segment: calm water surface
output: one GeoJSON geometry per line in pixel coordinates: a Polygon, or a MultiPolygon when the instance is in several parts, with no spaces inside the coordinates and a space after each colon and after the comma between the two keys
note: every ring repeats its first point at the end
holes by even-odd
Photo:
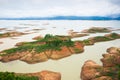
{"type": "MultiPolygon", "coordinates": [[[[80,80],[80,74],[81,68],[85,61],[88,60],[93,60],[97,62],[97,63],[101,65],[100,58],[102,58],[102,54],[105,53],[106,53],[106,49],[113,46],[118,47],[120,47],[120,39],[115,40],[106,42],[104,42],[96,43],[95,45],[91,46],[86,46],[84,52],[79,54],[75,54],[69,57],[64,58],[59,60],[50,60],[45,62],[34,64],[28,64],[24,62],[18,60],[6,63],[4,63],[0,62],[0,71],[20,72],[25,73],[32,72],[36,72],[44,70],[47,70],[59,72],[62,74],[62,80],[80,80]]],[[[23,31],[28,30],[40,28],[45,28],[45,30],[39,31],[39,32],[27,35],[24,35],[20,37],[13,37],[17,39],[7,38],[0,39],[0,42],[4,42],[4,44],[0,44],[0,51],[13,47],[17,42],[26,41],[32,41],[32,38],[38,35],[44,35],[49,33],[52,34],[63,35],[67,34],[68,30],[72,29],[75,31],[79,32],[84,29],[86,29],[90,27],[96,26],[97,27],[107,27],[120,28],[120,21],[61,21],[63,20],[57,21],[38,21],[40,20],[32,21],[6,21],[2,20],[4,21],[0,21],[0,28],[4,28],[3,27],[13,30],[23,31]],[[16,29],[16,27],[27,27],[23,29],[16,29]],[[48,25],[45,25],[46,24],[48,25]]],[[[103,35],[106,33],[98,33],[96,34],[92,34],[89,36],[84,37],[80,38],[76,38],[72,40],[81,40],[87,38],[91,36],[103,35]]],[[[115,31],[118,33],[120,33],[119,31],[115,31]]]]}

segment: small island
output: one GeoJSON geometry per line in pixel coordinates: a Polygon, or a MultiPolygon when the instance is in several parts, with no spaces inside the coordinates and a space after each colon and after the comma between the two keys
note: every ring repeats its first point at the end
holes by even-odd
{"type": "Polygon", "coordinates": [[[118,39],[120,38],[120,34],[114,33],[109,33],[111,34],[107,34],[103,36],[101,36],[91,37],[82,41],[84,44],[85,45],[92,45],[97,42],[99,42],[108,41],[118,39]]]}
{"type": "Polygon", "coordinates": [[[1,58],[0,56],[0,61],[5,62],[7,62],[19,59],[20,60],[24,61],[30,64],[30,63],[34,63],[46,61],[49,59],[53,59],[55,60],[65,57],[69,56],[75,53],[80,53],[84,51],[83,47],[85,46],[81,43],[77,41],[74,42],[69,38],[64,37],[60,36],[54,36],[49,34],[48,33],[45,37],[39,40],[38,40],[31,42],[24,42],[18,45],[17,47],[2,51],[1,53],[0,51],[1,58]]]}
{"type": "Polygon", "coordinates": [[[71,38],[81,37],[88,36],[90,34],[84,33],[76,32],[72,29],[70,30],[68,30],[68,36],[71,38]]]}
{"type": "Polygon", "coordinates": [[[0,31],[6,30],[8,28],[0,28],[0,31]]]}
{"type": "Polygon", "coordinates": [[[83,30],[83,31],[80,32],[84,33],[107,33],[113,31],[111,29],[102,27],[91,27],[91,28],[83,30]]]}
{"type": "Polygon", "coordinates": [[[19,32],[15,31],[11,31],[13,32],[0,33],[0,38],[13,37],[19,36],[27,34],[28,33],[19,32]]]}

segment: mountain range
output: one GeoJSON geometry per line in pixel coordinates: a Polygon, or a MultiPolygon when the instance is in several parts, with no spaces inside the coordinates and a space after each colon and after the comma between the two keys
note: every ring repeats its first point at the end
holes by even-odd
{"type": "Polygon", "coordinates": [[[108,16],[59,16],[45,17],[26,17],[12,18],[0,18],[0,20],[120,20],[120,15],[110,15],[108,16]]]}

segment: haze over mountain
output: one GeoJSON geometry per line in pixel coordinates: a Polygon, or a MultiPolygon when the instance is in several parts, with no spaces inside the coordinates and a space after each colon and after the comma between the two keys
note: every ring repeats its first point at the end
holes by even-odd
{"type": "Polygon", "coordinates": [[[86,16],[88,17],[82,16],[58,16],[54,17],[31,17],[17,18],[0,18],[0,20],[120,20],[120,17],[114,18],[110,17],[106,17],[92,16],[86,16]]]}
{"type": "Polygon", "coordinates": [[[27,17],[13,18],[0,18],[0,20],[120,20],[120,15],[115,16],[117,15],[112,15],[110,16],[59,16],[45,17],[27,17]]]}
{"type": "Polygon", "coordinates": [[[119,20],[120,16],[120,0],[0,0],[0,19],[46,19],[51,20],[55,19],[56,20],[61,19],[80,20],[98,20],[107,20],[114,19],[119,20]]]}

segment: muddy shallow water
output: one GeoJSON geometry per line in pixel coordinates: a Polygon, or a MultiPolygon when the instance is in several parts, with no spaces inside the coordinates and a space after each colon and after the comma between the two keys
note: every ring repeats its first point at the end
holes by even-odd
{"type": "MultiPolygon", "coordinates": [[[[71,56],[58,60],[49,60],[45,62],[33,64],[28,64],[24,62],[18,60],[9,62],[8,63],[4,63],[0,62],[0,71],[20,72],[22,73],[37,72],[44,70],[48,70],[53,71],[60,72],[62,76],[62,79],[60,80],[80,80],[80,74],[81,68],[85,61],[88,60],[93,60],[95,61],[99,64],[101,64],[100,59],[102,58],[102,54],[105,53],[106,53],[106,49],[113,46],[116,47],[120,47],[120,39],[118,39],[116,40],[104,42],[95,43],[95,45],[89,46],[85,46],[85,50],[84,52],[79,54],[75,54],[71,56]]],[[[44,35],[49,33],[53,34],[62,35],[66,35],[68,30],[72,29],[75,31],[80,31],[87,28],[94,26],[111,27],[119,28],[120,26],[120,24],[118,24],[120,21],[83,21],[69,21],[65,20],[67,21],[7,21],[0,21],[0,27],[3,27],[12,29],[13,27],[13,30],[15,26],[23,27],[27,27],[25,29],[21,28],[16,29],[19,31],[23,31],[28,30],[35,28],[44,28],[46,29],[39,32],[31,34],[25,35],[18,37],[8,38],[4,38],[0,39],[0,42],[3,42],[3,44],[0,44],[0,51],[2,51],[2,50],[14,47],[14,46],[17,42],[28,41],[33,41],[32,38],[39,35],[44,35]],[[23,24],[30,24],[28,23],[32,24],[33,23],[35,25],[20,25],[23,24]],[[45,22],[50,23],[47,25],[43,25],[43,23],[47,23],[45,22]],[[55,27],[57,28],[52,28],[55,27]]],[[[96,34],[91,34],[90,36],[86,36],[81,38],[75,38],[72,40],[82,40],[87,38],[91,36],[103,35],[107,33],[98,33],[96,34]]],[[[115,31],[118,33],[120,33],[119,31],[115,31]]]]}

